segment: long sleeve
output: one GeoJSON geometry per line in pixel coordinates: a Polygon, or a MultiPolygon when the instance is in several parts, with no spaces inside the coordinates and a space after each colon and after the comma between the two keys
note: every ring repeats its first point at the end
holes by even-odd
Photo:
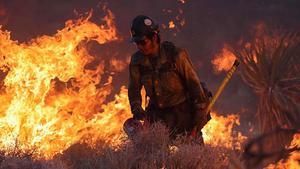
{"type": "Polygon", "coordinates": [[[129,78],[128,95],[131,108],[132,113],[133,112],[138,109],[137,108],[141,106],[142,101],[141,94],[141,89],[142,87],[140,79],[141,77],[139,70],[139,69],[138,65],[137,65],[130,63],[129,68],[129,78]]]}

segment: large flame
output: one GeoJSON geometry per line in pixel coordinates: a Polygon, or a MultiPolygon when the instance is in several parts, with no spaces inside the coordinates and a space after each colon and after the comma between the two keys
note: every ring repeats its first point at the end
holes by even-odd
{"type": "Polygon", "coordinates": [[[128,107],[126,92],[126,88],[121,88],[121,93],[116,96],[116,100],[106,105],[103,104],[107,95],[110,94],[112,77],[108,78],[108,82],[100,88],[95,87],[101,80],[101,76],[104,71],[104,64],[99,64],[96,69],[92,70],[85,69],[85,65],[93,60],[93,57],[88,54],[85,45],[88,41],[93,40],[101,44],[117,39],[116,29],[113,23],[114,16],[109,10],[107,15],[104,19],[105,23],[99,26],[89,21],[91,17],[91,12],[87,17],[74,21],[70,20],[66,22],[66,26],[62,29],[52,36],[42,36],[32,40],[27,43],[19,43],[11,39],[10,32],[4,30],[0,30],[0,50],[1,70],[6,73],[1,91],[0,122],[0,148],[9,151],[16,148],[23,150],[34,150],[34,154],[49,157],[64,150],[74,143],[86,138],[90,140],[95,140],[99,138],[104,138],[108,142],[113,142],[122,124],[119,119],[123,120],[127,114],[128,107]],[[113,115],[118,111],[118,116],[113,115]]]}
{"type": "MultiPolygon", "coordinates": [[[[50,158],[65,150],[73,144],[79,142],[85,142],[91,145],[100,139],[112,144],[118,144],[123,132],[121,131],[124,120],[130,116],[130,111],[127,90],[123,85],[113,101],[106,103],[106,97],[111,93],[112,85],[112,77],[108,77],[106,81],[101,78],[104,72],[104,61],[94,69],[87,69],[86,65],[95,59],[90,56],[86,48],[86,43],[92,40],[102,44],[118,39],[113,19],[113,15],[109,10],[107,15],[104,19],[105,23],[100,25],[90,22],[91,12],[87,17],[74,21],[68,20],[64,29],[58,30],[54,36],[42,36],[25,43],[20,43],[11,39],[10,32],[0,29],[0,66],[2,73],[3,84],[1,86],[0,98],[2,103],[0,107],[0,149],[9,152],[15,149],[34,152],[37,157],[50,158]]],[[[238,124],[237,116],[224,117],[213,114],[213,118],[203,130],[205,142],[209,144],[229,147],[235,147],[233,137],[232,128],[234,124],[238,124]]],[[[114,71],[121,71],[125,68],[127,63],[113,58],[109,63],[114,71]]],[[[243,140],[242,136],[238,135],[238,139],[243,140]]],[[[144,99],[143,108],[147,104],[144,99]]]]}

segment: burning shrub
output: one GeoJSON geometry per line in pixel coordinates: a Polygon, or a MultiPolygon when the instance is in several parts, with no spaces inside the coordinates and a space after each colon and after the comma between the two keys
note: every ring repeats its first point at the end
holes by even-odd
{"type": "Polygon", "coordinates": [[[140,133],[135,139],[131,140],[124,139],[124,143],[116,147],[111,147],[101,144],[95,148],[81,149],[82,145],[68,152],[68,157],[73,163],[74,168],[79,169],[83,168],[124,169],[140,168],[144,169],[167,168],[201,168],[210,169],[228,168],[230,164],[230,159],[236,158],[232,156],[233,152],[228,149],[220,147],[202,146],[197,144],[197,140],[190,141],[191,139],[184,136],[180,137],[175,140],[170,140],[167,128],[161,124],[158,123],[140,133]]]}
{"type": "MultiPolygon", "coordinates": [[[[294,132],[287,132],[300,130],[300,113],[299,106],[300,100],[299,96],[300,86],[300,32],[298,31],[271,29],[262,24],[257,25],[252,39],[239,41],[239,44],[233,48],[226,44],[219,55],[218,53],[212,62],[216,71],[227,70],[230,68],[232,60],[239,58],[242,64],[242,76],[244,80],[255,92],[259,98],[258,110],[257,112],[260,129],[263,139],[256,139],[255,146],[252,146],[255,151],[260,152],[255,154],[250,153],[246,162],[251,164],[254,159],[256,167],[261,163],[268,164],[266,163],[277,161],[291,153],[286,148],[292,140],[294,132]]],[[[294,143],[300,139],[294,137],[294,143]]],[[[254,165],[248,165],[249,168],[254,168],[254,165]]],[[[296,154],[297,152],[292,153],[296,154]]]]}
{"type": "Polygon", "coordinates": [[[65,163],[60,160],[36,160],[30,152],[25,152],[15,151],[8,154],[1,152],[0,159],[0,169],[69,169],[69,168],[65,163]]]}
{"type": "MultiPolygon", "coordinates": [[[[299,97],[300,83],[299,68],[300,62],[300,37],[299,33],[274,30],[270,31],[261,28],[251,43],[244,43],[242,49],[236,51],[236,55],[240,57],[244,67],[243,72],[243,77],[247,84],[253,88],[259,97],[258,112],[258,117],[262,133],[270,132],[278,127],[285,128],[299,128],[300,115],[299,110],[299,97]]],[[[292,141],[285,135],[279,135],[273,139],[272,144],[269,143],[272,149],[277,148],[278,146],[287,144],[287,142],[292,141]]]]}

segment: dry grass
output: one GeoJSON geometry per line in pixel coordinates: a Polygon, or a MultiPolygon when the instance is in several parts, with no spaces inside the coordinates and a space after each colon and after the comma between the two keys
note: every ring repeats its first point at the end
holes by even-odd
{"type": "Polygon", "coordinates": [[[168,136],[168,131],[162,124],[157,124],[149,129],[144,131],[137,137],[133,140],[124,139],[124,143],[118,147],[111,147],[104,144],[100,141],[96,147],[92,148],[85,144],[77,144],[72,146],[61,155],[56,156],[52,161],[39,160],[37,161],[33,159],[30,155],[22,155],[18,154],[1,156],[1,167],[7,169],[50,169],[54,168],[59,169],[127,169],[209,169],[243,168],[239,164],[235,163],[233,166],[234,161],[239,163],[239,160],[235,156],[233,151],[221,147],[201,146],[195,141],[183,136],[175,140],[170,140],[168,136]]]}
{"type": "Polygon", "coordinates": [[[66,164],[59,160],[35,160],[32,155],[31,153],[24,153],[17,151],[7,154],[3,152],[0,153],[0,169],[69,169],[69,168],[66,164]]]}
{"type": "Polygon", "coordinates": [[[78,166],[74,167],[79,169],[84,168],[121,169],[160,169],[164,168],[173,169],[210,169],[229,168],[230,164],[229,160],[235,158],[232,156],[233,152],[227,149],[219,147],[202,146],[197,144],[195,140],[192,141],[186,137],[182,136],[175,140],[170,140],[168,136],[168,132],[166,128],[160,124],[156,124],[148,130],[143,131],[142,133],[133,140],[125,140],[124,144],[117,148],[107,147],[103,147],[97,148],[98,152],[94,154],[92,158],[89,158],[83,166],[76,165],[78,166]]]}

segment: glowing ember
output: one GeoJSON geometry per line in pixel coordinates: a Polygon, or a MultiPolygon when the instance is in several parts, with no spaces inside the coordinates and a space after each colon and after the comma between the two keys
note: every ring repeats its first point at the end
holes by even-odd
{"type": "Polygon", "coordinates": [[[236,58],[236,56],[227,48],[229,47],[225,45],[221,52],[219,54],[215,55],[213,60],[211,61],[214,66],[214,69],[216,72],[227,71],[231,68],[236,58]]]}
{"type": "Polygon", "coordinates": [[[169,27],[170,29],[174,29],[175,27],[174,21],[169,21],[169,27]]]}
{"type": "Polygon", "coordinates": [[[186,0],[179,0],[179,2],[184,3],[182,4],[186,3],[186,0]]]}
{"type": "Polygon", "coordinates": [[[123,119],[128,118],[128,107],[126,89],[122,88],[120,94],[116,96],[116,100],[106,105],[103,104],[107,95],[110,94],[112,77],[110,77],[107,83],[100,88],[95,87],[100,82],[104,69],[103,63],[94,70],[85,70],[84,66],[93,60],[93,57],[89,55],[85,47],[86,42],[93,40],[101,44],[117,39],[116,34],[116,29],[113,23],[114,16],[109,10],[107,15],[104,19],[106,23],[99,26],[89,21],[92,14],[90,13],[86,18],[82,18],[76,21],[67,20],[65,28],[58,30],[54,36],[42,36],[32,40],[27,43],[19,43],[10,39],[10,33],[4,30],[0,30],[0,66],[2,71],[7,73],[4,82],[4,91],[1,92],[0,96],[2,104],[0,108],[0,148],[8,152],[16,148],[22,150],[34,150],[36,156],[43,156],[49,158],[58,153],[66,149],[71,145],[79,141],[92,141],[97,139],[101,139],[113,143],[115,139],[119,135],[123,119]],[[117,112],[118,116],[114,116],[117,112]]]}
{"type": "Polygon", "coordinates": [[[3,4],[0,2],[0,26],[3,25],[5,25],[8,19],[7,14],[7,13],[6,9],[5,9],[3,4]]]}
{"type": "MultiPolygon", "coordinates": [[[[284,161],[282,160],[275,165],[273,164],[272,164],[265,168],[268,169],[299,169],[300,167],[300,152],[298,151],[296,151],[291,154],[291,156],[287,159],[289,160],[284,161]]],[[[294,137],[292,142],[290,148],[297,147],[295,146],[300,147],[300,134],[296,134],[294,137]]]]}
{"type": "Polygon", "coordinates": [[[202,130],[203,134],[204,142],[213,146],[220,146],[225,147],[231,149],[236,149],[240,150],[241,149],[241,145],[246,139],[247,138],[240,133],[241,132],[233,133],[233,127],[237,125],[240,125],[239,121],[239,117],[236,115],[229,115],[225,117],[221,116],[217,116],[216,113],[212,113],[212,118],[208,123],[202,130]]]}

